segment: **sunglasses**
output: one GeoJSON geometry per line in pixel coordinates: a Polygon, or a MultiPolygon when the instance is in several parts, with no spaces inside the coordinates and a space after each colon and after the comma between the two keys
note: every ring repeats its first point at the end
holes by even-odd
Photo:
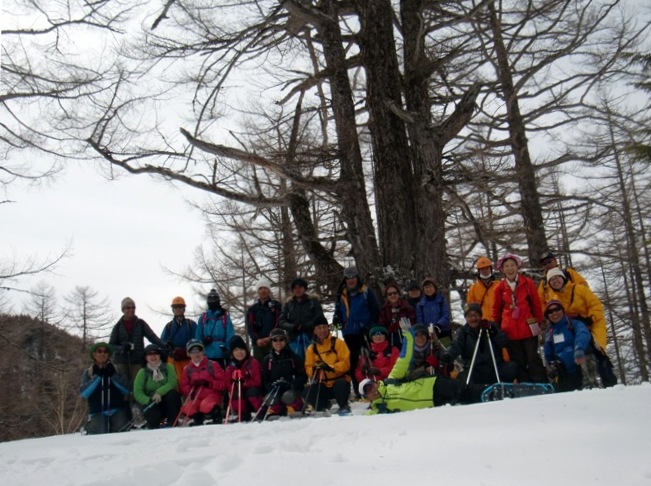
{"type": "Polygon", "coordinates": [[[399,295],[398,292],[389,292],[388,291],[387,296],[397,296],[399,295]]]}
{"type": "Polygon", "coordinates": [[[182,309],[186,307],[185,305],[171,305],[172,309],[182,309]]]}
{"type": "Polygon", "coordinates": [[[94,352],[98,354],[109,354],[109,351],[107,349],[103,348],[99,349],[96,349],[94,352]]]}
{"type": "Polygon", "coordinates": [[[155,351],[151,351],[153,352],[147,352],[146,354],[147,356],[160,355],[160,353],[155,351]]]}
{"type": "Polygon", "coordinates": [[[552,307],[554,308],[550,308],[547,310],[547,314],[549,314],[563,311],[563,308],[561,307],[552,307]]]}
{"type": "Polygon", "coordinates": [[[125,310],[135,309],[135,306],[126,306],[122,309],[125,310]]]}
{"type": "Polygon", "coordinates": [[[372,334],[373,338],[375,336],[382,336],[386,335],[382,332],[376,332],[372,334]]]}
{"type": "Polygon", "coordinates": [[[280,337],[276,337],[271,339],[272,342],[284,342],[287,340],[284,338],[280,337]]]}
{"type": "Polygon", "coordinates": [[[192,348],[189,352],[189,354],[195,354],[203,352],[203,349],[199,348],[192,348]]]}

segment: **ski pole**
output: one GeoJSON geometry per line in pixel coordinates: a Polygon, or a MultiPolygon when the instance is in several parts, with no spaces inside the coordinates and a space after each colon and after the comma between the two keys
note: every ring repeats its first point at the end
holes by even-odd
{"type": "Polygon", "coordinates": [[[280,390],[280,385],[275,386],[275,391],[268,404],[266,409],[265,414],[262,420],[264,422],[268,417],[271,410],[271,404],[274,403],[280,390]]]}
{"type": "Polygon", "coordinates": [[[111,406],[111,378],[107,376],[107,401],[106,405],[107,407],[106,411],[107,429],[110,434],[111,431],[111,418],[108,412],[111,406]]]}
{"type": "Polygon", "coordinates": [[[235,384],[234,380],[233,382],[229,393],[229,399],[228,403],[225,417],[223,423],[226,424],[228,423],[230,414],[232,407],[233,396],[235,384]]]}

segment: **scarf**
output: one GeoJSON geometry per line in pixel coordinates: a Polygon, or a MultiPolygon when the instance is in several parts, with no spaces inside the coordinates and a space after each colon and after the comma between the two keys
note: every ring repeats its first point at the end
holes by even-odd
{"type": "Polygon", "coordinates": [[[152,378],[155,382],[159,382],[164,381],[165,377],[162,372],[161,373],[160,367],[163,363],[162,362],[157,365],[152,365],[149,363],[147,363],[147,368],[152,371],[152,378]]]}

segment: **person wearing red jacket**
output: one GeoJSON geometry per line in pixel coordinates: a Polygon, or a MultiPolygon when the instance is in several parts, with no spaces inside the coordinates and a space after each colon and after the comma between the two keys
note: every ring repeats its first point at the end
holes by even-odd
{"type": "Polygon", "coordinates": [[[226,374],[218,363],[210,360],[204,355],[204,346],[201,340],[193,339],[188,342],[186,349],[191,360],[184,368],[180,384],[181,392],[187,399],[180,412],[192,420],[191,425],[202,425],[207,418],[213,423],[221,423],[222,414],[221,407],[224,392],[228,385],[226,374]]]}
{"type": "Polygon", "coordinates": [[[263,400],[262,373],[260,362],[250,355],[249,350],[241,336],[236,335],[230,340],[229,344],[231,355],[226,371],[228,381],[231,385],[230,406],[232,413],[237,416],[237,421],[250,421],[252,416],[261,407],[263,400]]]}
{"type": "Polygon", "coordinates": [[[416,323],[416,310],[405,300],[401,298],[401,290],[397,283],[390,283],[385,286],[384,294],[386,300],[380,309],[378,324],[385,327],[388,331],[388,338],[389,344],[399,350],[402,348],[402,332],[400,326],[400,319],[407,318],[412,325],[416,323]]]}
{"type": "Polygon", "coordinates": [[[371,340],[370,347],[370,351],[366,350],[363,351],[355,373],[358,383],[367,378],[374,380],[384,380],[389,374],[401,352],[388,341],[388,332],[386,328],[381,326],[376,326],[370,330],[369,335],[371,340]]]}
{"type": "Polygon", "coordinates": [[[546,372],[538,350],[538,341],[541,330],[540,325],[543,320],[542,311],[539,298],[535,284],[531,279],[518,273],[522,265],[522,259],[514,254],[507,253],[497,261],[497,269],[503,273],[505,277],[495,289],[492,319],[497,323],[508,338],[508,350],[511,359],[519,365],[518,382],[547,382],[546,372]]]}

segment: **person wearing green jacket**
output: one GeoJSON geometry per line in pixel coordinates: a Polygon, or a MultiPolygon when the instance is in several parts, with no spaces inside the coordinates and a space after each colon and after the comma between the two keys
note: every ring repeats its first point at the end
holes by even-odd
{"type": "Polygon", "coordinates": [[[177,387],[178,381],[174,366],[161,360],[161,350],[156,344],[150,344],[144,349],[146,364],[137,374],[133,386],[133,394],[136,401],[143,409],[144,416],[150,429],[160,428],[162,420],[166,419],[168,426],[173,425],[180,411],[181,401],[177,387]]]}
{"type": "Polygon", "coordinates": [[[461,381],[451,379],[446,377],[425,375],[413,380],[409,381],[408,377],[414,353],[414,333],[412,328],[403,332],[404,339],[400,356],[386,379],[377,382],[369,379],[363,380],[359,386],[359,393],[371,402],[371,410],[369,414],[390,413],[434,407],[450,403],[474,403],[480,401],[484,385],[467,385],[461,381]]]}

